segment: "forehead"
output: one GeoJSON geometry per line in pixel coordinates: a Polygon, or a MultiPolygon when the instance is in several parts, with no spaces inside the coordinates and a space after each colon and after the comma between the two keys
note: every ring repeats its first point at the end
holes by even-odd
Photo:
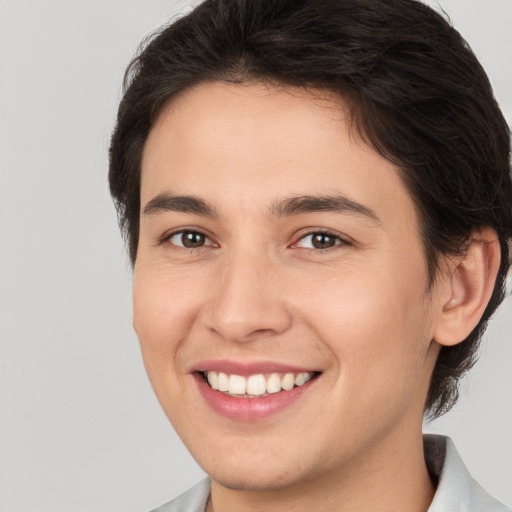
{"type": "MultiPolygon", "coordinates": [[[[318,152],[322,144],[329,143],[325,138],[327,134],[334,135],[333,131],[343,131],[348,124],[346,108],[342,101],[331,92],[293,87],[272,87],[259,83],[248,83],[236,84],[221,82],[206,82],[186,90],[169,102],[160,114],[150,134],[144,150],[142,166],[143,170],[153,165],[152,159],[156,154],[155,147],[165,139],[175,142],[168,149],[177,158],[194,156],[198,158],[213,159],[222,156],[226,167],[243,159],[247,162],[243,168],[248,169],[259,149],[259,163],[278,165],[282,161],[298,158],[300,154],[313,151],[318,152]],[[270,152],[272,145],[276,150],[270,152]]],[[[238,179],[244,170],[239,168],[238,179]]]]}
{"type": "Polygon", "coordinates": [[[266,205],[282,196],[342,194],[370,207],[411,214],[412,202],[394,166],[363,142],[351,128],[348,111],[342,99],[331,92],[289,87],[270,87],[259,83],[239,84],[213,82],[201,84],[182,93],[164,108],[150,133],[143,152],[141,189],[142,205],[161,192],[200,195],[222,207],[237,202],[266,205]]]}

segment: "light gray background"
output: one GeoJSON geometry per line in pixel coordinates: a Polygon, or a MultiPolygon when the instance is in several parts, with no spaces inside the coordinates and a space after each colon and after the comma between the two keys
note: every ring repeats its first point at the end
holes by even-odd
{"type": "MultiPolygon", "coordinates": [[[[162,503],[194,483],[202,474],[181,444],[159,408],[145,376],[136,339],[131,328],[130,270],[116,224],[115,213],[107,191],[107,150],[124,69],[142,37],[177,13],[187,11],[189,2],[153,0],[0,0],[0,286],[1,454],[0,507],[3,512],[119,511],[140,512],[162,503]]],[[[512,506],[512,300],[509,296],[490,328],[481,361],[463,385],[464,396],[456,410],[427,429],[452,435],[473,475],[495,496],[512,506]]],[[[512,119],[512,0],[445,0],[440,3],[470,43],[488,71],[508,120],[512,119]]]]}

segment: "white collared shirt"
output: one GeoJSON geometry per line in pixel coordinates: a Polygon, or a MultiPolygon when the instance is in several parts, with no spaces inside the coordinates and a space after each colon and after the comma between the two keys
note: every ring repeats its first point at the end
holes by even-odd
{"type": "Polygon", "coordinates": [[[511,510],[488,494],[472,477],[460,457],[452,440],[448,437],[438,435],[428,434],[424,436],[424,450],[426,462],[429,470],[439,478],[438,486],[428,512],[511,512],[511,510]]]}

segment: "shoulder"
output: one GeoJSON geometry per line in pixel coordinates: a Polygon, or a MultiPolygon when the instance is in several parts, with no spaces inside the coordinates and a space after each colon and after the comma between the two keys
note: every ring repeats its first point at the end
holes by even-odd
{"type": "Polygon", "coordinates": [[[473,478],[470,474],[457,451],[453,442],[449,437],[429,434],[424,436],[425,459],[431,473],[435,474],[439,480],[438,486],[432,503],[428,512],[444,512],[448,510],[456,510],[462,512],[511,512],[511,510],[488,494],[473,478]]]}
{"type": "Polygon", "coordinates": [[[211,482],[209,478],[206,478],[173,500],[163,505],[152,511],[153,512],[204,512],[209,497],[211,482]]]}

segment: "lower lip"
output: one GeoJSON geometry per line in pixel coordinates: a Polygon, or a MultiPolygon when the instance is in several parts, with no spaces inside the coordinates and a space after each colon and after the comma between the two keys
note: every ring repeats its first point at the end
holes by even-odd
{"type": "Polygon", "coordinates": [[[213,389],[205,382],[201,374],[195,372],[194,376],[201,394],[214,411],[223,416],[235,420],[249,422],[260,421],[280,412],[293,404],[318,380],[315,378],[300,386],[287,391],[283,391],[258,398],[242,398],[234,397],[213,389]]]}

